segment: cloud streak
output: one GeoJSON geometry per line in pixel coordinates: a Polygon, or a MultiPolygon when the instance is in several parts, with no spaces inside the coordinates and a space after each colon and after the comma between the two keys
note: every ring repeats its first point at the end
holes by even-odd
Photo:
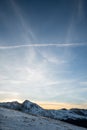
{"type": "Polygon", "coordinates": [[[44,44],[26,44],[22,45],[8,46],[0,46],[0,50],[9,49],[23,48],[28,47],[49,47],[47,46],[51,47],[55,46],[56,47],[76,47],[83,46],[87,46],[87,43],[62,43],[64,44],[58,43],[59,44],[55,43],[48,43],[50,44],[46,43],[44,44]]]}
{"type": "Polygon", "coordinates": [[[21,26],[23,29],[24,33],[23,34],[26,40],[31,41],[30,38],[31,40],[31,36],[33,40],[36,40],[36,37],[33,32],[29,24],[28,23],[28,27],[25,20],[22,14],[21,10],[17,4],[14,0],[10,0],[10,2],[16,15],[20,21],[21,26]]]}
{"type": "Polygon", "coordinates": [[[78,3],[78,13],[79,19],[83,19],[82,18],[84,15],[84,11],[83,6],[84,8],[84,4],[83,0],[79,0],[78,3]]]}

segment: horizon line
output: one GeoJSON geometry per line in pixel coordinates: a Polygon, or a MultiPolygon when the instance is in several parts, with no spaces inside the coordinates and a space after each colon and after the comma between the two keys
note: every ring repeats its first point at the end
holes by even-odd
{"type": "MultiPolygon", "coordinates": [[[[66,109],[78,108],[79,109],[87,109],[87,106],[86,108],[87,104],[87,103],[75,103],[61,102],[49,102],[41,101],[37,101],[31,100],[33,101],[29,100],[27,101],[29,101],[36,104],[45,109],[55,109],[53,110],[61,109],[65,108],[66,109]]],[[[13,102],[17,101],[18,103],[22,103],[27,100],[21,100],[21,101],[17,99],[15,100],[4,100],[0,101],[0,103],[13,102]]]]}

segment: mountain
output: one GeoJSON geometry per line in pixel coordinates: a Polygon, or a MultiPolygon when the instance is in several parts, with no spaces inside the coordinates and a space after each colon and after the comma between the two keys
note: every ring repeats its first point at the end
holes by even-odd
{"type": "Polygon", "coordinates": [[[0,130],[87,130],[86,128],[84,128],[77,126],[66,123],[58,120],[54,120],[49,118],[38,116],[36,116],[28,114],[15,110],[4,108],[0,107],[0,130]]]}
{"type": "Polygon", "coordinates": [[[33,114],[38,115],[42,115],[43,112],[44,114],[44,109],[42,108],[38,105],[27,100],[25,100],[22,104],[21,110],[24,112],[33,114]]]}
{"type": "Polygon", "coordinates": [[[24,102],[20,104],[21,103],[15,102],[10,102],[0,103],[0,106],[3,107],[16,110],[26,113],[39,116],[47,117],[49,118],[63,121],[73,124],[80,126],[85,127],[87,128],[87,110],[85,109],[75,109],[77,108],[68,110],[67,109],[53,110],[48,110],[44,109],[35,103],[31,102],[27,100],[24,101],[24,102]]]}
{"type": "Polygon", "coordinates": [[[21,104],[19,102],[15,101],[11,102],[6,102],[0,103],[0,107],[2,107],[12,109],[17,110],[21,110],[21,104]]]}

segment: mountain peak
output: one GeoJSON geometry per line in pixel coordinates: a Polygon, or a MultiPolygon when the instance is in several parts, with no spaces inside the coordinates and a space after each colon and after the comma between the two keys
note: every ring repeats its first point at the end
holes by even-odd
{"type": "Polygon", "coordinates": [[[31,101],[27,100],[26,100],[22,103],[24,104],[29,103],[33,103],[31,101]]]}
{"type": "Polygon", "coordinates": [[[22,103],[22,107],[25,109],[30,110],[34,110],[39,111],[37,110],[44,109],[42,108],[38,105],[37,104],[32,102],[28,100],[26,100],[22,103]]]}

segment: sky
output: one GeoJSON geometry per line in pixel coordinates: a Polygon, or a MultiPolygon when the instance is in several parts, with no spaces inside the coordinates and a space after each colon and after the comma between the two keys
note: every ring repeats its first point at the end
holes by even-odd
{"type": "Polygon", "coordinates": [[[0,102],[7,101],[14,101],[12,100],[24,101],[25,99],[36,102],[45,108],[53,108],[57,109],[63,107],[69,108],[74,107],[87,108],[87,0],[0,0],[0,102]]]}

